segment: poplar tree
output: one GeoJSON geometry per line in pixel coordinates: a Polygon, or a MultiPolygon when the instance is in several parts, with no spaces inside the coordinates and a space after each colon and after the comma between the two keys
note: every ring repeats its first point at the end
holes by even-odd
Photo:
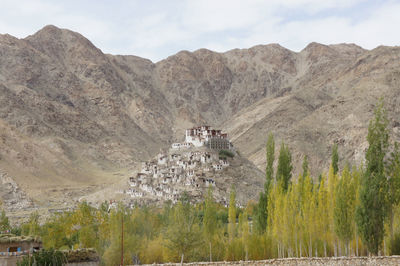
{"type": "Polygon", "coordinates": [[[309,173],[309,168],[308,157],[306,154],[303,159],[302,167],[303,171],[302,178],[305,179],[305,178],[309,173]]]}
{"type": "Polygon", "coordinates": [[[288,256],[291,257],[298,253],[297,243],[298,241],[297,222],[298,224],[297,218],[299,210],[297,198],[298,198],[298,184],[293,184],[289,187],[287,195],[286,193],[285,210],[284,216],[285,218],[285,228],[286,226],[285,235],[285,240],[287,248],[288,256]]]}
{"type": "Polygon", "coordinates": [[[338,175],[334,174],[334,170],[332,164],[331,164],[329,169],[328,176],[327,184],[328,196],[328,200],[329,212],[328,210],[329,216],[328,220],[329,222],[329,233],[331,236],[331,240],[333,241],[334,253],[335,257],[337,254],[337,248],[335,235],[334,230],[334,214],[335,200],[336,198],[335,193],[336,195],[337,176],[338,175]]]}
{"type": "Polygon", "coordinates": [[[248,260],[249,240],[249,234],[250,236],[249,228],[248,217],[246,209],[244,212],[239,215],[239,223],[240,235],[242,242],[244,246],[245,255],[245,259],[246,261],[248,260]]]}
{"type": "Polygon", "coordinates": [[[356,247],[356,256],[358,256],[359,252],[359,238],[357,230],[356,219],[355,214],[356,216],[356,209],[359,204],[359,196],[360,180],[363,173],[362,172],[363,167],[362,166],[358,169],[357,167],[353,167],[352,172],[352,189],[354,193],[354,200],[353,205],[354,215],[352,223],[353,230],[355,235],[356,247]]]}
{"type": "Polygon", "coordinates": [[[327,257],[327,244],[329,236],[329,205],[328,192],[327,188],[325,184],[325,177],[321,177],[321,181],[319,185],[318,196],[318,205],[317,210],[318,216],[317,214],[318,223],[317,221],[318,227],[317,231],[323,242],[324,253],[324,256],[327,257]]]}
{"type": "Polygon", "coordinates": [[[337,174],[339,169],[338,168],[339,155],[338,154],[338,145],[336,144],[335,143],[332,147],[332,151],[331,164],[333,168],[333,173],[336,174],[337,174]]]}
{"type": "Polygon", "coordinates": [[[269,215],[268,219],[269,223],[269,231],[277,243],[277,249],[278,257],[280,258],[284,256],[284,248],[285,250],[284,241],[284,234],[286,230],[284,227],[284,200],[285,200],[284,196],[285,194],[282,189],[282,186],[276,184],[271,191],[269,198],[269,206],[268,204],[269,211],[269,215]]]}
{"type": "Polygon", "coordinates": [[[273,178],[273,165],[275,158],[275,144],[274,137],[272,133],[270,133],[268,137],[266,148],[266,164],[267,162],[266,169],[266,182],[264,186],[265,191],[267,191],[268,190],[273,178]]]}
{"type": "Polygon", "coordinates": [[[389,188],[387,196],[388,200],[388,204],[390,236],[392,243],[393,247],[394,231],[393,227],[394,221],[394,208],[399,204],[400,200],[400,151],[398,143],[395,143],[394,148],[390,155],[388,164],[387,169],[389,188]]]}
{"type": "Polygon", "coordinates": [[[282,142],[281,144],[277,170],[276,177],[277,182],[281,184],[284,191],[285,192],[287,191],[292,175],[292,168],[293,170],[291,153],[288,147],[282,142]]]}
{"type": "Polygon", "coordinates": [[[182,197],[183,198],[179,201],[170,214],[170,218],[167,230],[165,236],[167,240],[167,247],[181,257],[181,263],[183,263],[186,254],[190,253],[194,249],[201,243],[200,233],[197,222],[197,217],[193,209],[190,204],[190,201],[182,197]]]}
{"type": "Polygon", "coordinates": [[[336,190],[336,197],[334,211],[334,224],[335,232],[341,241],[342,240],[345,244],[346,254],[349,255],[349,242],[353,237],[354,233],[353,228],[354,212],[355,192],[353,188],[351,175],[347,165],[342,172],[342,176],[338,183],[336,190]]]}
{"type": "Polygon", "coordinates": [[[1,211],[0,220],[0,231],[5,231],[10,229],[10,226],[8,216],[7,218],[6,214],[4,210],[1,211]]]}
{"type": "Polygon", "coordinates": [[[203,222],[203,230],[205,237],[205,238],[209,244],[209,248],[210,262],[212,261],[212,241],[217,228],[217,223],[216,208],[215,203],[212,196],[212,191],[211,186],[208,190],[208,192],[207,196],[205,200],[205,206],[203,222]]]}
{"type": "Polygon", "coordinates": [[[304,181],[304,188],[302,206],[301,210],[304,218],[304,227],[305,235],[306,242],[308,246],[308,256],[311,257],[313,256],[313,239],[315,234],[316,226],[315,228],[316,206],[316,202],[317,196],[313,187],[311,177],[307,174],[304,181]]]}
{"type": "Polygon", "coordinates": [[[39,215],[37,211],[31,213],[28,224],[29,224],[29,235],[34,236],[35,236],[39,235],[40,231],[39,219],[39,215]]]}
{"type": "Polygon", "coordinates": [[[363,242],[367,247],[368,251],[374,254],[378,254],[384,235],[384,223],[387,206],[387,201],[386,197],[387,189],[387,180],[385,174],[385,166],[384,161],[388,148],[389,142],[388,121],[386,112],[383,106],[383,101],[380,100],[375,111],[375,117],[370,121],[367,138],[369,145],[366,155],[366,169],[361,181],[360,194],[360,203],[358,206],[356,214],[356,220],[359,232],[363,242]]]}
{"type": "Polygon", "coordinates": [[[266,149],[266,180],[264,186],[264,191],[260,193],[259,199],[257,207],[256,220],[256,227],[257,231],[261,233],[265,232],[267,226],[268,212],[268,197],[270,189],[273,179],[273,165],[275,158],[275,143],[274,138],[272,133],[270,133],[267,140],[266,149]]]}
{"type": "Polygon", "coordinates": [[[237,251],[236,251],[235,247],[236,227],[236,198],[235,191],[232,186],[231,190],[228,213],[228,243],[226,247],[226,256],[225,256],[227,260],[235,260],[237,251]]]}
{"type": "Polygon", "coordinates": [[[228,223],[229,221],[228,228],[229,242],[231,243],[235,237],[236,218],[236,198],[235,200],[236,195],[235,191],[232,187],[230,194],[230,198],[228,214],[228,223]]]}

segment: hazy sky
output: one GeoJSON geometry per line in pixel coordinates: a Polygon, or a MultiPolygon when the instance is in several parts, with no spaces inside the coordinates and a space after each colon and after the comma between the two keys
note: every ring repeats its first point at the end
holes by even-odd
{"type": "Polygon", "coordinates": [[[136,55],[158,61],[181,50],[195,50],[201,48],[206,48],[217,51],[224,51],[235,48],[246,48],[259,44],[278,43],[285,47],[298,52],[312,41],[326,44],[339,43],[355,43],[365,48],[371,49],[379,45],[400,45],[400,0],[373,0],[369,1],[359,0],[206,0],[117,0],[111,1],[99,0],[95,1],[73,0],[0,0],[0,33],[7,33],[21,38],[32,34],[46,25],[51,24],[76,31],[84,35],[105,53],[136,55]]]}

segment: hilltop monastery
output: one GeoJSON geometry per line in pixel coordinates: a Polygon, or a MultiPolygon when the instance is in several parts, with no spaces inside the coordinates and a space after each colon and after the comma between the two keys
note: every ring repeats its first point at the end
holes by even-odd
{"type": "Polygon", "coordinates": [[[204,146],[213,149],[221,150],[224,149],[229,150],[233,148],[232,144],[229,141],[226,133],[222,133],[221,130],[215,130],[208,126],[200,126],[189,129],[186,129],[185,136],[185,141],[182,143],[173,143],[171,148],[175,149],[195,147],[200,147],[204,146]]]}
{"type": "Polygon", "coordinates": [[[147,162],[143,162],[139,173],[129,178],[129,188],[124,192],[134,199],[140,201],[148,199],[150,200],[155,199],[164,201],[169,200],[176,202],[184,190],[195,196],[201,196],[202,189],[211,186],[216,187],[215,176],[230,164],[226,158],[219,158],[219,150],[233,150],[233,146],[229,141],[227,135],[218,130],[211,129],[208,125],[185,130],[185,141],[182,143],[173,143],[168,152],[161,152],[152,160],[147,162]]]}

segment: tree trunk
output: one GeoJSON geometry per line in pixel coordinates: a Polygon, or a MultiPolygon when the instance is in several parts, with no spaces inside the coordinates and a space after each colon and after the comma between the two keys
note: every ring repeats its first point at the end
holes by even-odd
{"type": "Polygon", "coordinates": [[[393,226],[394,220],[394,215],[393,208],[390,208],[390,238],[391,248],[393,247],[394,235],[394,230],[393,226]]]}
{"type": "Polygon", "coordinates": [[[351,254],[352,252],[351,244],[349,240],[348,242],[348,246],[349,256],[353,255],[351,254]]]}
{"type": "Polygon", "coordinates": [[[281,251],[281,257],[284,258],[285,256],[285,248],[284,244],[282,244],[281,251]]]}
{"type": "Polygon", "coordinates": [[[212,245],[210,240],[209,245],[209,250],[210,258],[210,262],[212,262],[212,245]]]}
{"type": "Polygon", "coordinates": [[[184,255],[184,253],[182,253],[181,256],[181,265],[183,265],[184,255]]]}
{"type": "Polygon", "coordinates": [[[280,258],[280,245],[278,242],[277,246],[278,250],[278,258],[280,258]]]}
{"type": "Polygon", "coordinates": [[[390,236],[393,240],[394,234],[393,222],[394,220],[394,213],[392,208],[390,208],[390,236]]]}
{"type": "Polygon", "coordinates": [[[334,255],[334,257],[337,257],[337,252],[336,241],[333,241],[334,255]]]}
{"type": "Polygon", "coordinates": [[[384,239],[383,243],[384,241],[383,246],[383,255],[386,256],[387,255],[386,248],[386,240],[384,237],[384,239]]]}
{"type": "Polygon", "coordinates": [[[311,235],[309,235],[309,257],[312,257],[312,242],[311,235]]]}
{"type": "Polygon", "coordinates": [[[356,256],[359,256],[358,249],[358,238],[357,231],[355,235],[356,235],[356,256]]]}
{"type": "Polygon", "coordinates": [[[302,257],[302,243],[300,239],[300,257],[302,257]]]}
{"type": "Polygon", "coordinates": [[[291,246],[288,248],[288,257],[293,257],[293,250],[291,246]]]}
{"type": "Polygon", "coordinates": [[[325,240],[324,243],[324,257],[327,257],[327,244],[325,240]]]}

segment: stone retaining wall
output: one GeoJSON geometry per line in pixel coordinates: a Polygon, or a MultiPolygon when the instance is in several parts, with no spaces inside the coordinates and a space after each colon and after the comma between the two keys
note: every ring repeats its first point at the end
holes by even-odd
{"type": "Polygon", "coordinates": [[[98,266],[101,264],[98,262],[79,262],[75,263],[67,263],[66,266],[98,266]]]}
{"type": "MultiPolygon", "coordinates": [[[[294,265],[299,266],[318,266],[322,265],[343,266],[391,266],[395,266],[400,265],[400,256],[393,256],[387,257],[382,256],[378,257],[339,257],[317,258],[296,258],[274,259],[258,261],[248,261],[226,262],[212,262],[184,263],[183,265],[187,266],[192,265],[212,266],[233,265],[241,265],[252,266],[269,265],[290,266],[294,265]]],[[[152,265],[177,266],[182,264],[179,263],[168,263],[164,264],[150,264],[152,265]]]]}

